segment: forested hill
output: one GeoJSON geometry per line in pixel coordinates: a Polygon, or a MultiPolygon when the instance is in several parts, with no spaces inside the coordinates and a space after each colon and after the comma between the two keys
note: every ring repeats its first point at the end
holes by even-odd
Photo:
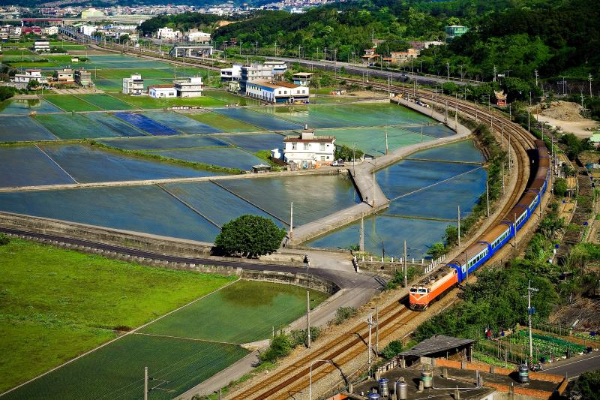
{"type": "Polygon", "coordinates": [[[295,55],[301,45],[303,54],[315,56],[318,48],[321,58],[326,47],[331,55],[335,49],[338,60],[346,60],[354,54],[361,55],[364,49],[372,47],[371,37],[386,40],[376,50],[381,54],[406,48],[408,40],[415,39],[431,40],[444,38],[444,25],[461,24],[470,27],[470,32],[443,49],[438,48],[424,53],[423,68],[430,72],[444,72],[448,61],[454,74],[462,64],[467,76],[488,79],[492,76],[494,64],[499,73],[504,72],[512,77],[531,79],[536,69],[543,75],[548,76],[564,73],[575,76],[586,77],[589,71],[600,79],[600,8],[595,0],[457,0],[453,1],[395,0],[371,0],[314,8],[302,15],[266,11],[258,12],[248,19],[218,29],[214,35],[217,45],[234,37],[247,48],[262,47],[277,48],[295,55]]]}

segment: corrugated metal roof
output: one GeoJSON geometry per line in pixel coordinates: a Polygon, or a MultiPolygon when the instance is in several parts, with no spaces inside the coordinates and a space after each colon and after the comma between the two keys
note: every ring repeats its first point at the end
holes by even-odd
{"type": "Polygon", "coordinates": [[[451,337],[443,335],[436,335],[421,342],[411,349],[399,354],[401,356],[415,356],[417,357],[424,356],[449,350],[474,343],[474,340],[451,337]]]}

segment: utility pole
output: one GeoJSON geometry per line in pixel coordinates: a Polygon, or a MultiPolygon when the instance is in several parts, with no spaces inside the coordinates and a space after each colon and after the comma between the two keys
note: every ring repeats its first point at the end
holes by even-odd
{"type": "Polygon", "coordinates": [[[534,311],[532,307],[531,306],[531,293],[539,291],[538,289],[534,288],[531,287],[531,282],[529,279],[528,288],[528,316],[529,338],[529,347],[530,359],[528,364],[531,368],[531,365],[533,361],[533,354],[532,333],[532,315],[534,311]]]}
{"type": "Polygon", "coordinates": [[[144,400],[148,400],[148,367],[145,367],[144,372],[144,400]]]}
{"type": "Polygon", "coordinates": [[[497,69],[495,65],[493,67],[493,82],[496,82],[497,80],[497,69]]]}
{"type": "Polygon", "coordinates": [[[307,308],[306,312],[307,330],[307,348],[311,348],[311,342],[310,321],[310,294],[309,290],[306,291],[307,297],[307,308]]]}
{"type": "Polygon", "coordinates": [[[459,248],[461,243],[460,238],[460,223],[461,219],[460,212],[460,206],[457,206],[457,241],[459,248]]]}
{"type": "Polygon", "coordinates": [[[291,240],[293,236],[293,202],[291,202],[290,209],[290,229],[289,236],[291,240]]]}
{"type": "Polygon", "coordinates": [[[376,318],[375,322],[376,330],[375,337],[376,335],[375,342],[375,350],[376,354],[378,354],[379,346],[378,348],[379,342],[379,318],[378,307],[377,305],[375,306],[376,318]]]}
{"type": "Polygon", "coordinates": [[[593,78],[591,72],[588,76],[589,86],[590,97],[593,98],[592,86],[592,82],[593,78]]]}
{"type": "Polygon", "coordinates": [[[403,261],[404,277],[404,286],[406,289],[407,285],[407,256],[408,258],[407,249],[407,244],[405,239],[404,244],[404,257],[403,261]]]}
{"type": "Polygon", "coordinates": [[[360,234],[359,246],[359,250],[362,252],[364,252],[364,215],[365,214],[361,215],[360,234]]]}
{"type": "Polygon", "coordinates": [[[532,105],[531,92],[529,92],[529,100],[528,117],[528,131],[531,132],[531,107],[532,105]]]}
{"type": "Polygon", "coordinates": [[[368,361],[369,369],[372,363],[372,349],[371,345],[372,341],[372,329],[373,321],[372,314],[369,314],[368,320],[367,321],[369,328],[368,347],[368,361]]]}
{"type": "Polygon", "coordinates": [[[389,151],[388,144],[388,139],[387,124],[385,127],[385,153],[387,156],[389,151]]]}
{"type": "Polygon", "coordinates": [[[538,71],[537,68],[534,72],[535,76],[535,84],[537,88],[538,85],[538,71]]]}
{"type": "Polygon", "coordinates": [[[487,180],[486,183],[486,200],[487,216],[489,219],[490,213],[489,196],[489,180],[487,180]]]}

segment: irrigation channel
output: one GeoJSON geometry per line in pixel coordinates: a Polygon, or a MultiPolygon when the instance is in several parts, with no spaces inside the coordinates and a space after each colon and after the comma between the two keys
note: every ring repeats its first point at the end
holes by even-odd
{"type": "MultiPolygon", "coordinates": [[[[331,340],[314,351],[310,351],[289,365],[261,379],[254,384],[249,385],[240,392],[232,393],[232,398],[256,399],[297,398],[302,393],[302,398],[306,398],[311,364],[315,363],[312,369],[312,381],[313,385],[333,373],[338,373],[366,352],[368,347],[366,339],[369,330],[366,321],[352,326],[342,335],[331,340]],[[318,362],[318,360],[331,360],[334,365],[328,362],[318,362]]],[[[534,147],[534,139],[531,134],[505,117],[495,115],[490,111],[464,101],[445,96],[438,95],[422,90],[411,90],[394,86],[394,91],[401,94],[405,97],[417,95],[423,100],[433,105],[454,109],[467,118],[477,121],[488,122],[497,135],[499,131],[508,138],[516,156],[513,160],[517,176],[514,190],[509,193],[502,209],[486,222],[486,227],[498,223],[503,220],[522,195],[529,179],[529,157],[526,151],[534,147]]],[[[418,312],[410,310],[405,306],[407,299],[406,295],[379,311],[379,341],[384,343],[389,336],[397,337],[407,333],[405,326],[418,316],[435,311],[418,312]]],[[[388,85],[370,84],[376,89],[388,91],[388,85]]],[[[397,99],[398,104],[410,105],[405,100],[397,99]]],[[[455,296],[458,289],[454,289],[447,297],[455,296]]],[[[343,372],[347,376],[355,371],[347,369],[343,372]]],[[[434,110],[423,107],[422,112],[430,112],[434,110]]],[[[356,83],[363,84],[358,79],[356,83]]],[[[497,260],[493,257],[490,262],[497,260]]],[[[465,243],[466,247],[471,243],[465,243]]]]}

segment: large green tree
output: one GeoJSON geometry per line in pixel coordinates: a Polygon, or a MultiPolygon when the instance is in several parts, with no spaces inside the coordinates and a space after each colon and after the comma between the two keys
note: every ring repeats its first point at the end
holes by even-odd
{"type": "Polygon", "coordinates": [[[223,225],[222,229],[215,241],[215,247],[220,252],[231,255],[237,255],[252,258],[272,253],[277,250],[286,234],[284,229],[277,227],[273,221],[264,217],[253,215],[243,215],[223,225]]]}

